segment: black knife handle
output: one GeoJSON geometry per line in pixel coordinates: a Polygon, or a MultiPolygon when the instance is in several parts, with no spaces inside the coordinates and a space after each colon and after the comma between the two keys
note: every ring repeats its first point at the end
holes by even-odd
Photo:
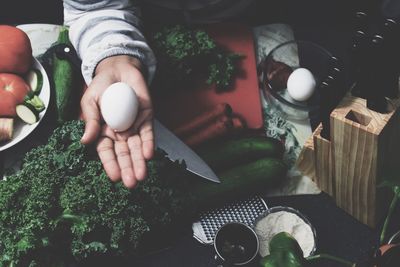
{"type": "Polygon", "coordinates": [[[382,69],[384,69],[384,76],[382,79],[382,88],[385,92],[385,95],[390,98],[397,98],[399,93],[399,85],[398,81],[400,72],[399,73],[400,62],[400,54],[399,50],[400,42],[400,26],[396,20],[391,18],[385,18],[380,25],[380,32],[384,39],[383,50],[383,64],[382,69]]]}
{"type": "Polygon", "coordinates": [[[330,106],[332,99],[330,99],[333,94],[331,91],[333,89],[331,84],[327,81],[323,81],[320,86],[319,88],[321,100],[320,102],[321,122],[322,126],[322,130],[320,134],[324,139],[330,140],[330,114],[332,110],[330,106]]]}
{"type": "Polygon", "coordinates": [[[352,90],[352,95],[359,97],[365,98],[365,94],[364,92],[366,85],[366,77],[367,67],[370,63],[368,62],[369,56],[369,48],[368,46],[369,38],[365,32],[360,30],[354,33],[353,40],[351,48],[352,60],[351,65],[351,71],[354,78],[355,84],[352,90]]]}
{"type": "Polygon", "coordinates": [[[371,62],[369,70],[366,74],[368,78],[369,82],[368,86],[366,87],[367,91],[366,90],[367,108],[383,114],[387,112],[387,102],[385,96],[385,91],[381,88],[383,80],[385,79],[385,70],[383,67],[384,62],[383,61],[384,38],[379,35],[374,35],[371,41],[371,51],[370,59],[371,57],[371,62]]]}

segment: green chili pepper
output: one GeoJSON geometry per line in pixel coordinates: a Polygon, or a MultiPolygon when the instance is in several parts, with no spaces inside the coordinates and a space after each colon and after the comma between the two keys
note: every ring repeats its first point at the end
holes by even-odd
{"type": "Polygon", "coordinates": [[[306,266],[306,262],[303,256],[303,253],[297,241],[289,234],[285,232],[282,232],[275,235],[271,240],[269,244],[270,246],[270,255],[264,257],[261,261],[261,266],[266,267],[302,267],[306,266]]]}
{"type": "Polygon", "coordinates": [[[324,259],[340,263],[344,266],[352,267],[356,267],[356,264],[334,256],[326,254],[315,255],[304,258],[302,250],[296,239],[289,234],[285,232],[280,232],[273,237],[270,242],[269,245],[270,254],[262,259],[260,263],[262,267],[304,267],[309,266],[309,262],[321,259],[324,259]]]}

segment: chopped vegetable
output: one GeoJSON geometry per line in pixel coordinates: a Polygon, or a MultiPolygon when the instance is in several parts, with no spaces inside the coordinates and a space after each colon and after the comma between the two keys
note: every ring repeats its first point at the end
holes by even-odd
{"type": "Polygon", "coordinates": [[[20,104],[16,106],[16,112],[18,117],[23,121],[28,124],[33,124],[39,121],[39,113],[35,108],[35,107],[27,103],[23,103],[25,104],[20,104]]]}
{"type": "Polygon", "coordinates": [[[43,85],[43,76],[41,72],[40,71],[36,69],[33,69],[29,71],[25,79],[33,92],[37,95],[39,95],[42,89],[43,85]]]}
{"type": "Polygon", "coordinates": [[[24,103],[29,105],[33,106],[38,113],[42,112],[45,108],[45,106],[41,98],[34,94],[33,96],[29,97],[30,95],[27,97],[25,97],[24,103]]]}
{"type": "Polygon", "coordinates": [[[0,118],[0,142],[11,140],[13,135],[13,131],[14,119],[12,118],[0,118]]]}

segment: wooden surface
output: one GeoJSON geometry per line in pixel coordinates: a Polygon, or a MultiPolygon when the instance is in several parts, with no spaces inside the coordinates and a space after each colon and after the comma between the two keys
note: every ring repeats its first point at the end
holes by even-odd
{"type": "Polygon", "coordinates": [[[392,119],[398,117],[399,110],[396,108],[400,102],[392,102],[391,107],[392,111],[385,114],[375,112],[366,108],[366,100],[350,96],[346,96],[336,109],[332,112],[331,117],[332,155],[333,155],[337,205],[345,210],[363,223],[373,227],[376,225],[378,217],[377,210],[384,204],[384,200],[379,197],[379,190],[378,185],[381,184],[383,176],[382,172],[387,166],[385,159],[387,155],[396,155],[387,149],[392,146],[397,147],[400,142],[394,138],[390,140],[387,137],[392,134],[393,127],[390,125],[400,125],[398,120],[396,124],[392,119]]]}
{"type": "Polygon", "coordinates": [[[314,180],[320,189],[332,196],[335,197],[336,194],[335,189],[335,182],[333,178],[333,164],[331,150],[331,145],[330,141],[324,138],[320,135],[322,128],[321,123],[314,132],[313,137],[314,146],[315,154],[315,176],[314,180]]]}
{"type": "Polygon", "coordinates": [[[330,142],[319,135],[322,126],[318,127],[304,147],[297,165],[301,167],[300,171],[306,174],[314,174],[314,180],[320,188],[334,198],[338,206],[361,222],[374,228],[385,212],[391,195],[389,190],[379,187],[388,170],[398,169],[400,165],[400,159],[397,155],[400,148],[400,99],[389,101],[389,112],[384,114],[372,111],[366,108],[366,100],[347,95],[331,114],[330,121],[331,127],[330,142]],[[314,144],[309,144],[312,139],[314,144]]]}
{"type": "Polygon", "coordinates": [[[155,95],[153,99],[157,118],[164,123],[167,127],[172,129],[189,121],[194,117],[218,103],[226,103],[230,104],[235,114],[245,121],[248,128],[253,129],[261,129],[263,126],[263,122],[261,100],[256,69],[256,61],[254,49],[254,43],[251,28],[240,24],[216,24],[206,30],[216,41],[220,45],[231,51],[238,53],[244,56],[240,61],[239,68],[241,73],[233,80],[233,87],[230,91],[220,93],[216,92],[215,87],[203,85],[199,87],[191,88],[185,88],[176,93],[159,96],[155,95]]]}
{"type": "Polygon", "coordinates": [[[303,146],[303,148],[299,155],[295,165],[296,169],[300,171],[302,174],[307,176],[314,181],[315,181],[315,156],[313,139],[313,135],[308,139],[307,139],[303,146]]]}

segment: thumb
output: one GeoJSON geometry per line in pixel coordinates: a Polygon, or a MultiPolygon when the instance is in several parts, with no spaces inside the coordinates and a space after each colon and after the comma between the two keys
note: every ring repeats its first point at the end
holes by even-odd
{"type": "Polygon", "coordinates": [[[87,144],[92,142],[96,140],[100,132],[101,127],[100,122],[100,115],[99,108],[94,98],[89,98],[87,99],[83,98],[81,104],[82,113],[84,121],[85,121],[85,129],[84,134],[81,139],[82,144],[87,144]]]}

